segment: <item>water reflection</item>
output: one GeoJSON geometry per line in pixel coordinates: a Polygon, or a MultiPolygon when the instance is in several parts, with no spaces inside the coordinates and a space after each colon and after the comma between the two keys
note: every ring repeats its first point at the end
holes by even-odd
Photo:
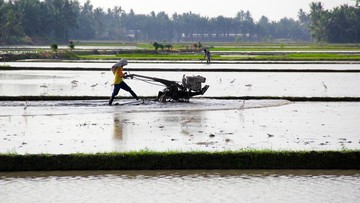
{"type": "Polygon", "coordinates": [[[360,171],[342,170],[330,171],[318,170],[314,171],[310,170],[197,170],[181,171],[174,170],[172,171],[86,171],[64,172],[40,172],[0,173],[0,196],[2,201],[7,202],[111,202],[230,202],[356,202],[360,199],[359,187],[360,171]]]}
{"type": "Polygon", "coordinates": [[[122,121],[120,115],[121,114],[114,114],[113,119],[113,136],[115,140],[121,140],[119,141],[123,140],[123,130],[122,121]]]}
{"type": "Polygon", "coordinates": [[[201,130],[201,128],[204,118],[204,112],[200,111],[183,111],[179,116],[181,117],[177,117],[176,121],[174,124],[174,125],[178,125],[180,130],[181,134],[189,136],[195,131],[197,131],[201,130]]]}

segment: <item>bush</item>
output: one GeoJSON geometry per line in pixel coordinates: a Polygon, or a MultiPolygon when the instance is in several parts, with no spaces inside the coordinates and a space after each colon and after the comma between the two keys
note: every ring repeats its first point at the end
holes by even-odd
{"type": "Polygon", "coordinates": [[[51,46],[50,46],[53,51],[56,52],[58,51],[58,45],[54,43],[55,44],[51,44],[51,46]]]}
{"type": "Polygon", "coordinates": [[[74,45],[73,41],[70,41],[69,45],[68,46],[72,51],[75,47],[75,43],[74,45]]]}

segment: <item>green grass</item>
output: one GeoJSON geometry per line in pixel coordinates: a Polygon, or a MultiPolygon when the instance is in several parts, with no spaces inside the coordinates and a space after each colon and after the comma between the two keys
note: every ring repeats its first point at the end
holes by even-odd
{"type": "MultiPolygon", "coordinates": [[[[360,54],[347,54],[325,53],[298,53],[280,54],[272,53],[274,54],[258,55],[220,55],[212,54],[212,60],[226,61],[229,60],[241,61],[252,60],[271,60],[302,61],[319,61],[324,60],[337,61],[341,61],[360,60],[360,54]]],[[[103,60],[118,59],[125,58],[129,60],[188,60],[190,61],[203,60],[204,56],[201,52],[199,53],[190,54],[184,53],[160,53],[156,54],[150,53],[134,53],[128,54],[106,55],[77,55],[81,59],[94,59],[103,60]]]]}
{"type": "Polygon", "coordinates": [[[360,55],[358,54],[341,54],[323,53],[302,53],[300,54],[290,54],[286,55],[290,58],[297,59],[327,59],[338,60],[345,59],[354,60],[358,60],[360,59],[360,55]]]}
{"type": "MultiPolygon", "coordinates": [[[[304,43],[202,43],[203,47],[208,47],[212,53],[212,60],[223,61],[227,61],[231,60],[236,61],[263,60],[268,61],[273,60],[277,61],[281,60],[290,61],[319,61],[323,60],[338,61],[356,61],[360,60],[360,54],[344,53],[317,53],[320,51],[360,51],[360,44],[326,44],[304,43]],[[222,51],[235,53],[216,53],[222,51]],[[285,53],[285,51],[294,51],[291,53],[285,53]]],[[[82,59],[117,60],[123,58],[131,60],[179,60],[198,61],[204,58],[202,48],[194,50],[193,43],[170,43],[173,47],[171,51],[163,50],[155,51],[151,43],[127,43],[125,44],[117,42],[98,42],[87,41],[77,43],[84,46],[111,46],[118,47],[120,50],[98,50],[94,49],[85,51],[76,49],[72,52],[65,50],[58,51],[58,56],[55,57],[53,52],[38,50],[38,53],[14,55],[14,60],[38,58],[36,59],[49,59],[53,58],[60,59],[82,59]],[[121,50],[121,46],[135,46],[142,49],[125,50],[121,50]]]]}
{"type": "MultiPolygon", "coordinates": [[[[360,60],[360,54],[338,53],[318,53],[314,52],[310,53],[306,53],[306,51],[360,51],[360,44],[325,44],[303,43],[203,43],[203,47],[210,47],[210,51],[213,51],[212,60],[224,61],[233,60],[237,61],[258,60],[266,60],[307,61],[323,60],[338,61],[360,60]],[[244,52],[246,53],[220,54],[213,54],[218,51],[218,52],[225,51],[244,52]],[[305,53],[281,53],[281,51],[302,51],[305,53]],[[266,53],[256,53],[262,51],[266,53]]],[[[155,54],[153,45],[149,43],[140,43],[136,46],[146,50],[144,51],[136,51],[131,53],[127,53],[114,55],[79,55],[78,57],[82,59],[115,59],[126,58],[132,60],[196,60],[202,60],[204,56],[201,48],[194,52],[192,45],[193,43],[172,43],[173,47],[172,51],[170,52],[159,50],[159,52],[155,54]],[[150,54],[149,51],[153,51],[150,54]]]]}
{"type": "Polygon", "coordinates": [[[226,46],[222,45],[216,46],[216,45],[210,50],[215,51],[358,51],[360,50],[360,46],[346,46],[344,45],[340,46],[330,45],[326,46],[306,45],[291,45],[271,44],[262,44],[258,45],[238,45],[226,46]]]}
{"type": "MultiPolygon", "coordinates": [[[[216,42],[212,43],[202,43],[202,46],[208,48],[213,51],[331,51],[329,50],[338,51],[349,51],[360,50],[360,44],[328,44],[306,43],[219,43],[216,42]]],[[[173,47],[173,49],[178,50],[185,50],[194,48],[191,46],[195,43],[188,42],[190,43],[170,43],[173,47]]],[[[147,44],[137,44],[137,47],[150,50],[155,50],[151,43],[147,44]]]]}
{"type": "MultiPolygon", "coordinates": [[[[203,43],[202,41],[202,47],[206,47],[211,49],[213,51],[311,51],[332,50],[345,51],[360,50],[360,44],[330,44],[308,43],[234,43],[225,43],[219,42],[203,43]]],[[[152,43],[130,43],[108,42],[83,42],[77,43],[77,45],[88,46],[112,46],[121,48],[123,46],[135,46],[142,49],[150,50],[154,50],[152,43]]],[[[193,49],[193,44],[197,44],[198,42],[175,43],[161,42],[157,42],[163,44],[170,44],[173,46],[173,50],[180,50],[193,49]]]]}
{"type": "Polygon", "coordinates": [[[351,60],[360,60],[360,55],[358,54],[347,54],[317,53],[291,53],[287,54],[269,55],[267,55],[255,56],[254,59],[259,60],[284,60],[305,61],[315,61],[328,60],[332,61],[351,60]]]}
{"type": "Polygon", "coordinates": [[[86,41],[75,41],[75,48],[76,50],[76,46],[107,46],[114,47],[131,46],[137,46],[137,43],[124,43],[117,41],[90,41],[84,40],[86,41]]]}
{"type": "Polygon", "coordinates": [[[360,50],[360,44],[328,44],[306,43],[212,43],[210,44],[204,44],[205,47],[210,47],[212,51],[326,51],[324,50],[331,51],[329,50],[338,51],[349,51],[360,50]]]}
{"type": "Polygon", "coordinates": [[[198,54],[119,54],[115,56],[120,58],[135,59],[144,59],[163,60],[199,60],[203,58],[205,56],[198,54]]]}
{"type": "Polygon", "coordinates": [[[78,55],[79,58],[84,59],[103,59],[101,60],[110,59],[118,59],[125,58],[129,60],[200,60],[204,58],[205,57],[201,54],[183,54],[179,53],[173,54],[162,54],[142,53],[134,53],[130,54],[126,54],[108,55],[78,55]]]}
{"type": "MultiPolygon", "coordinates": [[[[192,43],[187,44],[181,43],[168,43],[164,42],[166,43],[159,42],[159,43],[164,45],[169,44],[173,45],[171,50],[175,50],[184,49],[187,47],[185,46],[190,46],[191,44],[192,43]]],[[[139,43],[136,45],[138,48],[150,50],[154,50],[154,45],[153,47],[152,43],[139,43]]],[[[161,50],[160,48],[159,51],[161,50]]],[[[166,50],[165,48],[164,50],[166,50]]]]}
{"type": "Polygon", "coordinates": [[[40,170],[157,170],[162,169],[166,170],[175,169],[360,169],[360,151],[345,150],[343,151],[282,151],[260,150],[227,151],[221,152],[179,152],[175,151],[165,152],[154,152],[145,150],[137,152],[126,152],[122,153],[118,152],[110,153],[84,154],[80,153],[76,154],[62,155],[37,154],[17,155],[12,153],[0,155],[0,171],[17,171],[40,170]]]}

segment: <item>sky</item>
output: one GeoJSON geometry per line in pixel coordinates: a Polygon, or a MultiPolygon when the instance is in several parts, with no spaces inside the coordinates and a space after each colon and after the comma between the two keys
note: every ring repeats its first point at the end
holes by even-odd
{"type": "MultiPolygon", "coordinates": [[[[114,7],[115,6],[120,6],[127,14],[132,8],[136,14],[149,14],[153,11],[156,13],[162,11],[166,12],[170,17],[174,13],[180,14],[186,12],[190,12],[203,16],[212,17],[216,17],[221,15],[227,17],[235,17],[237,13],[242,10],[245,11],[249,10],[255,21],[259,20],[261,16],[265,16],[272,20],[277,21],[285,17],[297,19],[298,10],[302,9],[306,12],[309,12],[309,4],[312,2],[322,2],[326,10],[327,9],[331,9],[340,5],[346,4],[354,6],[356,1],[352,0],[219,0],[143,0],[90,0],[93,6],[96,8],[100,7],[105,9],[114,7]]],[[[77,0],[82,4],[87,0],[77,0]]]]}

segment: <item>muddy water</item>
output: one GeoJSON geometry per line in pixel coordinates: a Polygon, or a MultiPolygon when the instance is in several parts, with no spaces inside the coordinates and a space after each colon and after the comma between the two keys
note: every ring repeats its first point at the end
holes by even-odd
{"type": "Polygon", "coordinates": [[[49,153],[53,154],[82,152],[87,153],[144,150],[164,151],[173,150],[189,151],[194,150],[213,151],[251,149],[293,150],[327,150],[360,149],[360,135],[357,127],[360,122],[360,102],[319,102],[313,103],[309,102],[289,103],[285,101],[271,101],[248,100],[241,110],[242,101],[193,99],[191,103],[179,104],[170,103],[166,104],[150,103],[135,105],[107,106],[105,101],[99,101],[93,105],[90,101],[30,102],[24,111],[24,102],[20,103],[2,102],[4,106],[0,106],[0,153],[49,153]],[[185,120],[190,120],[185,126],[180,125],[185,120]]]}
{"type": "MultiPolygon", "coordinates": [[[[360,97],[360,90],[358,87],[358,81],[360,81],[360,73],[277,73],[265,72],[261,73],[247,72],[238,72],[234,73],[224,72],[219,73],[211,72],[154,72],[132,71],[132,73],[161,78],[177,81],[181,81],[183,74],[192,75],[201,75],[206,77],[206,84],[211,86],[204,96],[211,97],[238,96],[280,96],[321,97],[360,97]]],[[[19,96],[23,95],[32,96],[109,96],[112,91],[112,85],[113,75],[108,71],[0,71],[0,96],[19,96]],[[76,84],[71,81],[77,80],[76,84]]],[[[127,79],[126,81],[139,96],[156,96],[158,92],[165,87],[159,83],[150,83],[133,79],[127,79]]],[[[126,92],[120,91],[119,96],[131,96],[126,92]]]]}
{"type": "MultiPolygon", "coordinates": [[[[230,100],[226,101],[195,99],[187,105],[146,103],[137,105],[107,106],[105,101],[76,101],[28,102],[25,109],[25,102],[0,102],[0,153],[34,154],[39,153],[62,154],[81,152],[86,153],[144,150],[164,151],[171,150],[189,151],[193,150],[214,151],[248,149],[297,150],[325,150],[360,149],[360,135],[357,127],[360,122],[360,104],[356,102],[345,102],[319,103],[304,102],[290,103],[286,101],[246,101],[244,105],[242,101],[230,100]],[[190,120],[185,126],[180,124],[185,120],[190,120]]],[[[360,198],[359,171],[110,171],[62,172],[0,173],[0,202],[357,202],[360,198]]],[[[327,97],[360,96],[358,82],[360,78],[360,73],[232,73],[189,72],[205,76],[210,87],[205,96],[213,97],[224,96],[314,96],[327,97]]],[[[113,76],[109,72],[95,71],[0,71],[0,96],[35,95],[108,96],[112,89],[110,85],[113,76]],[[71,83],[72,80],[79,80],[76,85],[71,83]]],[[[154,96],[162,87],[153,86],[142,81],[129,80],[128,84],[141,96],[154,96]]],[[[165,79],[180,80],[184,72],[135,72],[165,79]]],[[[351,67],[330,66],[336,69],[351,67]]],[[[121,92],[120,96],[129,96],[125,93],[121,92]]],[[[350,66],[358,70],[358,65],[350,66]]]]}
{"type": "MultiPolygon", "coordinates": [[[[184,105],[165,104],[161,106],[151,103],[138,105],[106,106],[107,101],[27,102],[27,109],[24,102],[0,102],[0,153],[49,153],[53,154],[82,152],[87,153],[142,150],[146,149],[158,151],[175,150],[197,150],[212,151],[248,149],[297,150],[325,150],[360,149],[360,135],[357,127],[360,122],[360,106],[359,102],[308,103],[304,102],[290,103],[282,101],[247,101],[241,109],[242,101],[226,101],[223,105],[217,100],[195,100],[191,103],[184,105]],[[190,122],[182,127],[181,122],[190,118],[190,122]]],[[[110,171],[62,172],[47,172],[0,173],[0,202],[357,202],[360,198],[359,171],[110,171]]],[[[358,73],[222,73],[192,73],[207,76],[207,82],[211,87],[205,96],[319,96],[327,97],[360,96],[358,82],[360,78],[358,73]]],[[[108,96],[111,91],[112,76],[109,72],[49,71],[0,71],[0,96],[34,95],[65,95],[108,96]],[[79,80],[77,85],[72,84],[71,80],[79,80]]],[[[153,86],[140,81],[128,80],[128,84],[141,96],[154,96],[162,87],[153,86]]],[[[180,80],[184,72],[135,72],[143,74],[175,80],[180,80]]],[[[351,67],[330,66],[337,69],[351,67]]],[[[129,96],[121,91],[120,96],[129,96]]],[[[358,70],[358,65],[350,66],[358,70]]]]}
{"type": "MultiPolygon", "coordinates": [[[[191,104],[147,104],[106,107],[107,101],[83,101],[42,103],[38,102],[28,102],[26,111],[24,108],[25,102],[2,102],[0,108],[0,142],[0,152],[33,153],[62,153],[85,152],[123,151],[147,149],[156,150],[215,150],[262,149],[321,150],[360,149],[360,140],[357,125],[360,121],[360,103],[282,103],[278,105],[268,105],[259,101],[247,101],[241,110],[242,101],[200,100],[193,99],[191,104]],[[187,119],[192,119],[187,125],[181,127],[180,122],[187,119]]],[[[204,96],[209,97],[238,96],[279,96],[332,97],[360,97],[360,90],[358,84],[360,73],[304,73],[256,72],[171,72],[131,71],[134,73],[178,81],[182,79],[182,74],[201,75],[207,78],[206,83],[211,86],[204,96]]],[[[109,96],[112,91],[113,74],[108,71],[23,71],[0,71],[0,96],[17,96],[21,95],[38,96],[109,96]]],[[[164,87],[137,80],[127,79],[126,81],[139,96],[156,96],[164,87]]],[[[181,66],[198,67],[207,65],[175,64],[129,64],[129,66],[152,67],[181,66]]],[[[359,69],[359,64],[353,65],[308,65],[312,67],[331,69],[351,68],[359,69]]],[[[263,64],[256,64],[264,68],[273,67],[308,68],[300,64],[267,66],[263,64]]],[[[127,92],[121,91],[119,96],[130,96],[127,92]]],[[[231,68],[239,66],[227,64],[223,67],[231,68]]],[[[57,66],[45,63],[44,66],[57,66]]],[[[220,69],[220,65],[211,64],[220,69]]],[[[90,65],[80,64],[86,68],[90,65]]],[[[116,102],[126,101],[117,99],[116,102]]]]}
{"type": "Polygon", "coordinates": [[[0,201],[5,203],[18,202],[350,202],[357,202],[360,198],[360,171],[315,171],[303,170],[277,171],[255,170],[250,171],[234,170],[226,170],[198,171],[98,171],[50,172],[0,173],[0,201]]]}

